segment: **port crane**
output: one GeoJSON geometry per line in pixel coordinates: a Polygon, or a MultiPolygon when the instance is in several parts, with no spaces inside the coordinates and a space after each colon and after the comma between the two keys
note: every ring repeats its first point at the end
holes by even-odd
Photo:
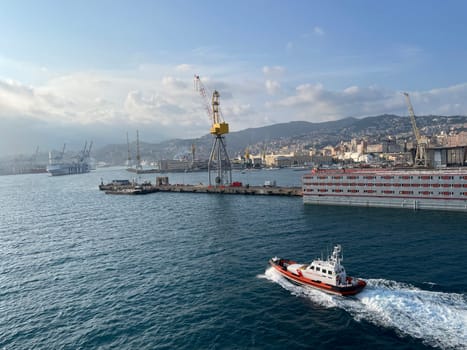
{"type": "Polygon", "coordinates": [[[142,170],[141,158],[140,149],[139,136],[139,132],[140,131],[136,130],[136,145],[137,149],[136,160],[136,170],[142,170]]]}
{"type": "Polygon", "coordinates": [[[196,148],[194,143],[192,143],[191,148],[191,168],[194,168],[195,160],[195,158],[196,148]]]}
{"type": "Polygon", "coordinates": [[[205,104],[205,108],[212,123],[210,130],[210,132],[213,136],[213,142],[208,163],[209,186],[212,186],[211,173],[216,172],[215,182],[215,186],[231,185],[232,181],[232,177],[231,164],[226,147],[224,134],[229,133],[229,125],[224,120],[220,108],[220,103],[219,101],[220,95],[217,90],[213,90],[211,102],[210,104],[209,101],[206,89],[199,76],[200,75],[194,75],[194,87],[200,94],[205,104]]]}
{"type": "Polygon", "coordinates": [[[90,142],[89,148],[85,151],[85,157],[90,158],[90,154],[92,149],[93,143],[92,139],[90,142]]]}
{"type": "Polygon", "coordinates": [[[415,115],[410,99],[408,92],[403,92],[406,99],[413,131],[416,139],[416,152],[414,162],[414,167],[427,167],[428,165],[427,148],[428,142],[427,138],[421,135],[419,130],[416,124],[415,115]]]}
{"type": "Polygon", "coordinates": [[[49,164],[51,165],[63,160],[65,154],[66,144],[65,142],[64,144],[61,152],[59,155],[55,155],[54,157],[54,153],[53,151],[49,151],[49,164]]]}
{"type": "Polygon", "coordinates": [[[127,145],[127,167],[131,167],[132,166],[131,159],[132,161],[131,157],[130,144],[129,139],[128,132],[126,133],[127,145]]]}
{"type": "Polygon", "coordinates": [[[89,161],[91,149],[92,149],[93,141],[90,142],[89,147],[88,146],[88,142],[86,141],[83,149],[76,155],[77,163],[85,163],[89,161]]]}

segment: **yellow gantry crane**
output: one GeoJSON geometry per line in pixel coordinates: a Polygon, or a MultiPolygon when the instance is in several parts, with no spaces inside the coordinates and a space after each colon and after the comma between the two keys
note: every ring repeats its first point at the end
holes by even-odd
{"type": "Polygon", "coordinates": [[[208,163],[209,185],[212,186],[211,177],[211,173],[216,171],[215,184],[217,186],[230,185],[232,181],[231,164],[226,147],[224,135],[229,132],[229,125],[224,120],[220,108],[220,101],[219,103],[220,93],[215,89],[212,94],[211,105],[209,102],[206,89],[200,79],[199,75],[194,75],[194,87],[200,94],[205,104],[205,108],[212,123],[210,131],[214,138],[208,163]]]}
{"type": "Polygon", "coordinates": [[[427,138],[421,135],[419,130],[416,124],[415,115],[410,99],[408,92],[403,92],[406,99],[413,131],[416,139],[416,152],[414,162],[415,167],[428,167],[427,146],[428,142],[427,138]]]}

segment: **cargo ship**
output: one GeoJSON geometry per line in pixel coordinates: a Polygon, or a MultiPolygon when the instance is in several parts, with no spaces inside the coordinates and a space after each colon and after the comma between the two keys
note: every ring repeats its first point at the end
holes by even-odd
{"type": "Polygon", "coordinates": [[[54,155],[53,152],[49,152],[49,163],[46,168],[46,170],[50,176],[59,176],[77,174],[89,173],[93,168],[90,155],[92,145],[92,141],[87,149],[87,141],[83,150],[76,156],[71,159],[67,160],[64,159],[65,149],[65,144],[62,151],[59,155],[54,155]]]}
{"type": "Polygon", "coordinates": [[[49,164],[46,169],[50,176],[57,176],[77,174],[89,173],[91,169],[88,163],[84,162],[72,162],[70,163],[59,163],[49,164]]]}
{"type": "Polygon", "coordinates": [[[325,170],[313,170],[302,178],[303,203],[308,204],[339,205],[354,206],[401,208],[416,209],[449,210],[467,212],[467,167],[457,169],[424,170],[412,169],[397,169],[393,170],[381,169],[347,169],[325,170]]]}

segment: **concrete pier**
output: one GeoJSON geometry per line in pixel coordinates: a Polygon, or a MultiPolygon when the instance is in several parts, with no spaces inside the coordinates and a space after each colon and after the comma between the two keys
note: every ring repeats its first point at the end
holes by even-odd
{"type": "Polygon", "coordinates": [[[171,184],[158,185],[144,184],[140,185],[136,184],[131,186],[102,186],[101,190],[105,191],[106,194],[125,195],[139,195],[160,192],[194,193],[218,194],[241,195],[262,195],[285,196],[302,196],[302,187],[286,187],[250,186],[207,186],[203,185],[171,184]]]}

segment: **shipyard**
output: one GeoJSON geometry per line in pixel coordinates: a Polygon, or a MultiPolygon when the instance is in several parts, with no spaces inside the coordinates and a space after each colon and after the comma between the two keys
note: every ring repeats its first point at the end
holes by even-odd
{"type": "Polygon", "coordinates": [[[244,185],[240,182],[234,182],[228,186],[208,186],[200,184],[196,185],[186,184],[170,184],[167,177],[157,177],[154,186],[149,180],[142,183],[132,182],[128,180],[114,180],[109,183],[105,184],[103,182],[99,185],[99,189],[107,194],[120,195],[137,195],[161,192],[194,193],[237,195],[260,195],[283,196],[302,196],[302,191],[301,187],[279,187],[268,181],[262,186],[256,186],[244,185]]]}
{"type": "Polygon", "coordinates": [[[25,1],[3,1],[0,13],[1,40],[0,67],[0,349],[54,349],[183,350],[230,349],[305,350],[360,349],[467,350],[467,233],[467,40],[467,1],[263,1],[129,1],[25,1]]]}
{"type": "MultiPolygon", "coordinates": [[[[411,136],[398,142],[392,137],[379,144],[370,144],[370,139],[353,139],[349,142],[341,142],[335,147],[326,146],[321,149],[306,143],[293,143],[281,150],[299,149],[289,154],[272,150],[268,153],[266,146],[248,145],[240,155],[237,147],[233,153],[228,147],[228,136],[231,132],[229,124],[224,118],[221,107],[221,92],[216,89],[210,90],[204,84],[200,76],[195,74],[193,80],[194,90],[197,94],[211,124],[209,130],[210,146],[205,139],[203,145],[185,142],[185,151],[179,151],[179,155],[174,158],[148,162],[148,144],[140,142],[140,131],[136,129],[136,138],[132,143],[127,131],[126,138],[126,157],[125,170],[132,176],[141,176],[147,174],[157,174],[156,181],[136,179],[113,180],[105,183],[102,178],[99,188],[107,195],[139,195],[165,192],[202,194],[283,196],[302,197],[303,204],[376,207],[462,211],[467,211],[467,166],[467,134],[464,130],[465,123],[456,124],[460,131],[451,135],[441,132],[437,137],[429,136],[420,130],[409,94],[405,92],[399,96],[405,100],[409,118],[398,118],[406,130],[409,125],[411,136]],[[292,186],[277,185],[275,179],[267,179],[262,183],[239,180],[238,175],[249,174],[253,178],[258,172],[284,168],[293,170],[299,183],[292,186]],[[189,183],[190,174],[204,174],[205,178],[198,183],[189,183]],[[169,177],[163,174],[182,174],[182,182],[169,183],[169,177]],[[199,150],[210,157],[200,159],[199,150]]],[[[93,144],[86,142],[80,151],[65,155],[66,143],[61,151],[49,151],[47,166],[38,165],[39,147],[31,160],[31,169],[21,169],[21,173],[40,173],[45,170],[50,176],[84,174],[96,169],[96,162],[91,153],[93,144]]],[[[384,122],[387,117],[379,118],[384,122]]]]}
{"type": "MultiPolygon", "coordinates": [[[[168,177],[157,177],[154,185],[147,181],[140,183],[127,180],[115,180],[107,184],[102,181],[99,188],[107,194],[119,195],[139,195],[160,192],[259,195],[290,196],[303,197],[303,204],[326,205],[338,205],[376,207],[463,211],[467,211],[467,172],[464,167],[457,170],[451,167],[441,167],[449,161],[449,155],[457,155],[462,165],[467,162],[467,146],[459,149],[460,154],[441,148],[429,148],[428,138],[421,133],[417,125],[414,109],[408,93],[403,93],[409,113],[410,122],[415,140],[411,159],[406,159],[412,166],[384,168],[375,166],[366,168],[347,166],[333,167],[302,167],[306,173],[302,176],[301,187],[277,187],[275,182],[268,181],[262,186],[251,186],[232,179],[232,164],[227,149],[225,137],[229,132],[229,124],[223,119],[220,110],[220,92],[213,90],[211,101],[209,101],[206,88],[198,75],[194,75],[194,88],[200,92],[208,114],[212,121],[210,132],[212,136],[212,144],[207,167],[208,185],[170,184],[168,177]]],[[[162,164],[158,168],[142,169],[139,136],[138,130],[136,136],[136,167],[127,167],[128,171],[138,174],[161,172],[162,164]]],[[[203,170],[195,160],[195,145],[191,146],[192,163],[184,162],[185,171],[203,170]]],[[[246,150],[243,164],[251,167],[249,150],[246,150]]],[[[128,159],[127,165],[131,165],[131,155],[129,139],[127,133],[128,159]]]]}

